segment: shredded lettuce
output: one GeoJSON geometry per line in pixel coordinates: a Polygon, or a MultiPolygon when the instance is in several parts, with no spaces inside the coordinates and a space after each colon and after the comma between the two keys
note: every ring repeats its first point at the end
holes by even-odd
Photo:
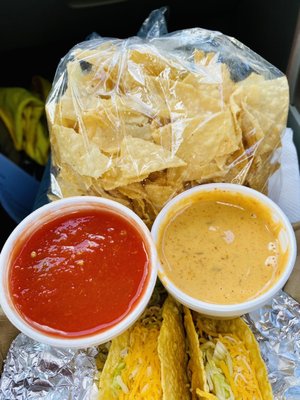
{"type": "Polygon", "coordinates": [[[126,365],[124,361],[120,361],[117,365],[114,371],[113,376],[112,385],[111,385],[113,389],[117,392],[121,389],[122,391],[124,388],[122,382],[121,374],[126,365]]]}
{"type": "Polygon", "coordinates": [[[225,358],[225,357],[228,352],[223,343],[218,340],[215,346],[214,351],[213,358],[215,361],[219,361],[225,358]]]}
{"type": "Polygon", "coordinates": [[[210,392],[216,396],[220,400],[234,400],[234,395],[231,388],[230,384],[227,380],[222,370],[219,366],[220,361],[224,361],[227,365],[230,372],[232,375],[232,361],[229,353],[224,344],[223,344],[218,340],[215,342],[210,340],[200,346],[202,352],[204,356],[204,362],[207,381],[209,388],[210,392]]]}
{"type": "Polygon", "coordinates": [[[123,392],[124,393],[128,394],[129,392],[129,390],[126,384],[124,383],[122,378],[121,375],[117,375],[115,378],[115,380],[116,384],[120,387],[123,392]]]}
{"type": "Polygon", "coordinates": [[[151,328],[160,328],[162,321],[162,310],[160,307],[156,306],[150,306],[152,307],[148,307],[142,315],[140,319],[141,323],[144,327],[151,328]]]}

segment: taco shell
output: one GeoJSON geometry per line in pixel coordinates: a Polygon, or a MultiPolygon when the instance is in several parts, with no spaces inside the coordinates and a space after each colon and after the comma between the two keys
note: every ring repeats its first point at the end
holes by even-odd
{"type": "Polygon", "coordinates": [[[100,393],[99,400],[112,400],[116,399],[131,400],[147,399],[152,400],[181,400],[190,399],[190,393],[187,375],[187,355],[185,345],[185,338],[180,307],[172,298],[168,297],[162,307],[158,306],[148,307],[139,320],[130,328],[112,341],[106,361],[100,377],[99,389],[100,393]]]}
{"type": "Polygon", "coordinates": [[[190,358],[188,366],[191,377],[191,385],[192,399],[207,400],[269,400],[273,399],[272,391],[266,367],[260,353],[259,346],[253,334],[245,322],[239,318],[227,320],[208,319],[184,307],[184,322],[187,336],[188,350],[190,358]]]}

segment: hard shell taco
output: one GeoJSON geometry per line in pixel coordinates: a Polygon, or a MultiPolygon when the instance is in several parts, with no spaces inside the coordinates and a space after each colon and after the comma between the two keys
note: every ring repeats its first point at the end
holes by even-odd
{"type": "Polygon", "coordinates": [[[192,399],[209,400],[266,400],[273,399],[271,386],[268,380],[267,370],[259,351],[259,346],[253,334],[244,321],[239,318],[227,320],[208,319],[184,307],[184,322],[187,335],[188,350],[190,357],[188,366],[191,384],[192,399]]]}
{"type": "MultiPolygon", "coordinates": [[[[100,392],[99,400],[111,400],[115,399],[130,400],[148,399],[153,400],[181,400],[190,399],[190,393],[187,375],[187,355],[185,345],[185,338],[180,307],[172,298],[168,297],[162,306],[156,305],[148,307],[139,320],[128,330],[112,341],[100,378],[99,388],[100,392]]],[[[100,356],[105,358],[105,348],[100,356]]]]}

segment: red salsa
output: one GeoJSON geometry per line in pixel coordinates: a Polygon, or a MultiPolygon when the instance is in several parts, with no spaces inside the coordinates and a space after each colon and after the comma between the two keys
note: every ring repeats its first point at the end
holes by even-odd
{"type": "Polygon", "coordinates": [[[82,210],[55,219],[45,224],[20,245],[10,270],[10,288],[14,304],[18,311],[29,324],[50,335],[74,337],[80,337],[100,332],[114,325],[128,314],[134,307],[143,290],[148,276],[149,260],[142,236],[134,226],[122,216],[107,210],[82,210]]]}

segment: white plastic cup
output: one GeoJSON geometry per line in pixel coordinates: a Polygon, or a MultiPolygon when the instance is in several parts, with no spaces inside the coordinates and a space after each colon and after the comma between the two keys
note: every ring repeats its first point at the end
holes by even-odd
{"type": "MultiPolygon", "coordinates": [[[[104,343],[119,335],[131,326],[139,317],[146,307],[149,301],[155,285],[157,277],[157,258],[156,249],[149,231],[147,227],[141,219],[130,209],[119,203],[108,199],[91,196],[80,196],[67,198],[50,203],[36,210],[26,217],[14,230],[8,238],[2,249],[0,256],[0,304],[4,312],[12,324],[22,332],[33,339],[46,344],[59,347],[84,348],[104,343]],[[131,223],[139,232],[144,242],[149,259],[149,271],[141,297],[137,301],[134,308],[121,320],[116,324],[101,332],[82,337],[75,338],[54,336],[38,330],[29,324],[18,312],[13,303],[9,289],[8,279],[10,266],[14,260],[14,256],[13,251],[19,241],[23,242],[25,238],[29,236],[45,223],[57,218],[75,211],[84,210],[94,210],[96,209],[105,209],[117,213],[131,223]]],[[[79,317],[84,319],[84,314],[79,317]]]]}
{"type": "MultiPolygon", "coordinates": [[[[282,236],[288,247],[288,256],[282,273],[278,280],[266,291],[255,298],[247,301],[236,304],[216,304],[205,302],[188,295],[180,289],[169,279],[164,270],[163,266],[158,259],[158,274],[160,279],[168,292],[181,303],[190,308],[200,313],[211,317],[220,318],[230,318],[237,317],[259,308],[269,301],[284,286],[292,271],[296,260],[297,248],[295,236],[293,229],[287,217],[279,207],[268,197],[257,191],[241,185],[222,183],[214,183],[197,186],[180,194],[167,203],[158,215],[152,227],[151,233],[155,243],[158,247],[159,236],[160,230],[171,215],[178,210],[181,202],[185,199],[192,198],[198,193],[209,192],[217,190],[239,193],[249,199],[253,198],[269,209],[274,219],[282,224],[282,236]]],[[[199,293],[201,293],[201,287],[199,287],[199,293]]]]}

